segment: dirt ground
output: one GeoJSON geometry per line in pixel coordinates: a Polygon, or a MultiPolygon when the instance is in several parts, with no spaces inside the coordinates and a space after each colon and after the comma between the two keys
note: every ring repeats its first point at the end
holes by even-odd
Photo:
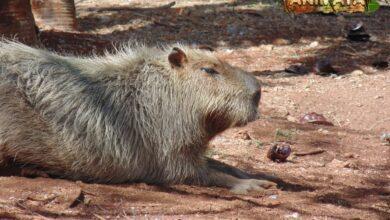
{"type": "Polygon", "coordinates": [[[129,40],[153,45],[179,41],[192,44],[204,44],[214,47],[218,55],[233,65],[238,66],[254,74],[263,85],[260,119],[244,127],[231,129],[216,137],[210,144],[209,156],[249,172],[254,177],[267,178],[278,183],[278,188],[262,192],[245,195],[235,195],[223,188],[180,185],[170,186],[156,186],[141,184],[105,185],[46,178],[26,178],[7,173],[0,177],[0,218],[39,219],[63,218],[100,219],[368,219],[390,219],[390,146],[379,138],[384,133],[390,133],[390,68],[376,69],[371,64],[376,61],[390,61],[390,7],[383,7],[373,15],[355,14],[333,15],[314,14],[296,15],[288,14],[272,1],[235,1],[225,0],[201,1],[177,1],[173,7],[167,7],[168,1],[76,0],[79,26],[79,31],[71,33],[42,30],[39,36],[45,47],[63,53],[80,54],[99,54],[129,40]],[[267,159],[266,154],[271,144],[278,141],[290,143],[293,152],[286,163],[277,163],[267,159]],[[365,29],[371,35],[370,42],[350,42],[345,37],[347,28],[356,21],[363,21],[365,29]],[[330,59],[339,74],[325,77],[314,74],[312,68],[316,61],[325,58],[330,59]],[[334,126],[299,123],[299,118],[310,111],[324,115],[334,126]],[[289,74],[283,70],[293,64],[302,64],[309,70],[309,74],[289,74]],[[318,154],[299,156],[299,153],[309,153],[320,149],[318,154]]]}

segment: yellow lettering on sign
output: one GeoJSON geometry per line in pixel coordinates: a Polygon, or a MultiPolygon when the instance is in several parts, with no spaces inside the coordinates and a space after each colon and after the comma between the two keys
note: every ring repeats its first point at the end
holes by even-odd
{"type": "Polygon", "coordinates": [[[353,4],[354,6],[360,4],[364,6],[365,6],[366,2],[365,0],[354,0],[353,4]]]}
{"type": "Polygon", "coordinates": [[[332,5],[336,5],[338,2],[342,7],[344,5],[344,1],[342,0],[333,0],[332,5]]]}
{"type": "Polygon", "coordinates": [[[319,5],[326,6],[330,4],[329,1],[330,0],[319,0],[319,5]]]}
{"type": "Polygon", "coordinates": [[[302,1],[300,0],[289,0],[289,4],[291,5],[296,4],[301,5],[302,3],[302,1]]]}
{"type": "Polygon", "coordinates": [[[304,0],[303,3],[303,5],[309,4],[310,5],[314,5],[314,0],[304,0]]]}

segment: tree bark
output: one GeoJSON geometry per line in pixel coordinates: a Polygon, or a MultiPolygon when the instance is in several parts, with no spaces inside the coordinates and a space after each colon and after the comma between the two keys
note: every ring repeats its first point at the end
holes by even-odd
{"type": "Polygon", "coordinates": [[[77,28],[76,14],[74,0],[31,0],[31,4],[36,24],[40,29],[49,30],[71,31],[75,31],[77,28]]]}
{"type": "Polygon", "coordinates": [[[37,37],[34,20],[31,10],[31,6],[29,0],[0,0],[0,36],[10,39],[15,39],[24,43],[32,45],[37,43],[37,37]]]}

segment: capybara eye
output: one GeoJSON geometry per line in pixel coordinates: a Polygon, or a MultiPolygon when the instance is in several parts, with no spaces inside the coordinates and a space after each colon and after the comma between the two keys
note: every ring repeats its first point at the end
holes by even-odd
{"type": "Polygon", "coordinates": [[[214,75],[215,74],[219,74],[215,69],[202,67],[201,70],[209,74],[214,75]]]}

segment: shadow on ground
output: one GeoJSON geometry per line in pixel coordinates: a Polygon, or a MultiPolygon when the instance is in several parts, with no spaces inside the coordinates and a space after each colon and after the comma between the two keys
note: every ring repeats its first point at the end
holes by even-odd
{"type": "MultiPolygon", "coordinates": [[[[81,54],[100,54],[106,50],[112,50],[113,45],[119,45],[124,42],[142,42],[150,45],[183,42],[191,44],[204,44],[212,47],[245,48],[266,44],[286,45],[291,44],[306,44],[312,41],[320,41],[327,42],[329,46],[322,49],[316,49],[314,56],[302,58],[291,58],[290,63],[301,63],[311,69],[314,63],[320,59],[330,59],[341,73],[346,73],[363,65],[371,65],[374,61],[387,59],[390,55],[390,43],[387,38],[390,31],[389,8],[382,8],[372,15],[358,14],[330,15],[314,14],[293,15],[284,12],[280,5],[268,3],[271,1],[237,1],[233,3],[224,3],[171,8],[163,6],[148,8],[144,8],[117,6],[105,6],[89,8],[79,8],[78,17],[80,32],[76,33],[64,33],[52,31],[42,31],[39,37],[46,47],[62,52],[81,54]],[[372,41],[365,43],[352,43],[345,39],[346,27],[358,21],[363,21],[366,29],[372,36],[372,41]]],[[[271,74],[279,73],[284,70],[264,73],[271,74]]]]}

